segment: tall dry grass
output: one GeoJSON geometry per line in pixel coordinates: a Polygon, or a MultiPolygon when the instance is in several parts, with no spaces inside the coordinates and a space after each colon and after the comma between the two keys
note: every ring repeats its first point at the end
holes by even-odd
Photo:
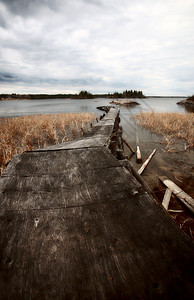
{"type": "Polygon", "coordinates": [[[136,119],[137,119],[140,125],[146,128],[149,128],[152,132],[163,135],[165,137],[170,135],[173,138],[182,138],[186,140],[190,148],[194,146],[194,114],[192,113],[183,114],[177,113],[160,113],[152,112],[144,113],[142,112],[137,115],[132,117],[136,119]]]}
{"type": "Polygon", "coordinates": [[[69,113],[61,113],[63,114],[42,115],[28,116],[13,118],[2,118],[0,121],[0,137],[1,141],[0,150],[0,175],[7,164],[6,163],[12,159],[13,155],[21,153],[24,151],[33,150],[39,148],[44,148],[50,145],[57,144],[82,135],[83,131],[89,128],[91,122],[95,119],[94,114],[84,113],[77,114],[69,113]]]}

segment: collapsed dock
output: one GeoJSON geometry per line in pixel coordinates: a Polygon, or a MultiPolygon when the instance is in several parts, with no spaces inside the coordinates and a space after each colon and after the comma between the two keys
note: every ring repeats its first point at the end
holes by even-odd
{"type": "Polygon", "coordinates": [[[123,157],[118,146],[120,137],[119,120],[119,111],[112,107],[104,118],[93,127],[84,137],[77,140],[25,153],[15,156],[2,175],[0,182],[1,191],[0,212],[0,299],[192,299],[194,295],[193,266],[194,258],[194,249],[192,241],[178,227],[161,205],[157,203],[140,180],[134,176],[134,171],[126,159],[118,159],[123,157]]]}

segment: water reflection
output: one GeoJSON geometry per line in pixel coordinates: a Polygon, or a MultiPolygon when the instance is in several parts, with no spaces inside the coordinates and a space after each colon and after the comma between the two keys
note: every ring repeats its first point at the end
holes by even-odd
{"type": "Polygon", "coordinates": [[[88,106],[84,105],[86,106],[80,106],[81,111],[84,112],[88,112],[88,106]]]}

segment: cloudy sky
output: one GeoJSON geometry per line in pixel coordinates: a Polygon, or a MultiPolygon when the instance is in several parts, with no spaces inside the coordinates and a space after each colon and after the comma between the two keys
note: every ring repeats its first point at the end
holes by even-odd
{"type": "Polygon", "coordinates": [[[122,91],[128,89],[142,90],[145,95],[194,95],[194,0],[0,0],[0,93],[72,93],[86,90],[95,93],[122,91]]]}

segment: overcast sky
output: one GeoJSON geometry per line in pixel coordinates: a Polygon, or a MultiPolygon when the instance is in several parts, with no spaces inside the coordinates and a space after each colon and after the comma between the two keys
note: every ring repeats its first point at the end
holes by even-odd
{"type": "Polygon", "coordinates": [[[145,95],[194,95],[194,0],[0,0],[0,93],[72,93],[84,90],[94,93],[111,92],[135,89],[143,91],[145,95]]]}

